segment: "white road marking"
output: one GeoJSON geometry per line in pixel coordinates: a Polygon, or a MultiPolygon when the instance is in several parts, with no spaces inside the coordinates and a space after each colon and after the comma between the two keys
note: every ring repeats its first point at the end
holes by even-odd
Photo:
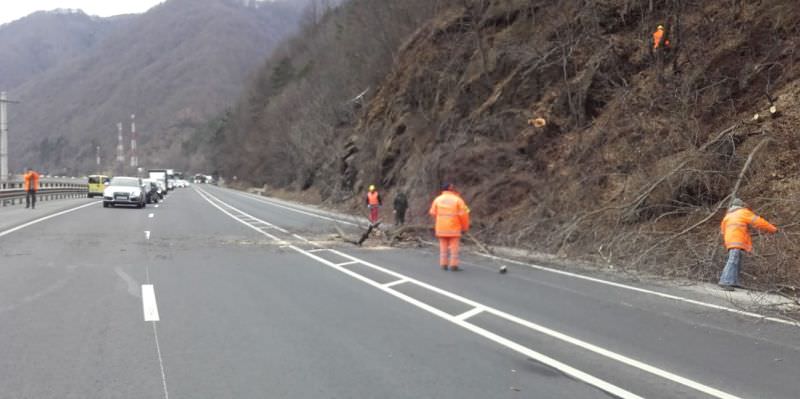
{"type": "MultiPolygon", "coordinates": [[[[289,244],[291,249],[374,287],[466,329],[548,366],[559,370],[563,373],[609,393],[623,399],[643,399],[643,398],[621,388],[581,371],[561,362],[479,327],[457,319],[453,316],[441,310],[379,283],[353,271],[335,264],[310,252],[289,244]]],[[[203,198],[208,202],[229,216],[263,234],[270,235],[241,220],[223,209],[198,191],[203,198]]],[[[236,210],[232,206],[225,204],[228,208],[236,210]]],[[[405,280],[412,281],[409,277],[405,280]]],[[[224,204],[220,199],[216,200],[224,204]]],[[[399,274],[393,272],[389,274],[399,274]]]]}
{"type": "Polygon", "coordinates": [[[145,231],[144,234],[145,232],[145,236],[147,240],[149,240],[151,235],[151,232],[149,231],[145,231]]]}
{"type": "Polygon", "coordinates": [[[514,260],[487,254],[477,253],[480,256],[528,267],[539,270],[588,281],[613,287],[645,294],[708,308],[745,316],[762,320],[779,323],[796,327],[800,327],[800,322],[793,321],[746,311],[701,301],[679,296],[610,281],[588,276],[524,262],[514,260]]]}
{"type": "Polygon", "coordinates": [[[164,398],[169,399],[169,396],[167,386],[165,369],[158,336],[157,331],[157,326],[154,320],[152,323],[157,354],[161,373],[162,385],[164,393],[164,398]]]}
{"type": "MultiPolygon", "coordinates": [[[[474,301],[461,296],[355,257],[337,250],[328,248],[330,252],[406,281],[482,310],[520,325],[613,360],[685,386],[714,397],[721,399],[741,399],[736,396],[631,358],[589,343],[474,301]]],[[[548,362],[558,362],[534,351],[467,322],[408,296],[355,272],[335,264],[310,252],[290,244],[289,248],[342,272],[369,284],[381,290],[415,305],[511,349],[529,356],[553,367],[558,367],[548,362]]],[[[638,398],[638,396],[584,373],[581,377],[559,368],[561,371],[623,398],[638,398]],[[625,394],[615,393],[599,386],[598,382],[610,385],[609,389],[617,389],[625,394]]],[[[238,219],[230,213],[224,212],[236,220],[255,229],[263,234],[267,234],[238,219]]],[[[232,209],[237,209],[217,199],[221,203],[232,209]]],[[[219,209],[221,208],[206,198],[211,203],[219,209]]],[[[567,368],[572,367],[561,364],[567,368]]],[[[578,373],[582,372],[572,369],[578,373]]]]}
{"type": "Polygon", "coordinates": [[[454,317],[458,320],[464,321],[481,313],[485,311],[485,308],[481,307],[474,307],[474,308],[456,316],[454,317]]]}
{"type": "Polygon", "coordinates": [[[116,274],[126,283],[128,293],[134,297],[141,298],[140,292],[137,289],[139,283],[129,275],[122,270],[118,265],[115,269],[116,274]]]}
{"type": "Polygon", "coordinates": [[[252,195],[235,192],[237,195],[264,203],[294,212],[321,219],[331,221],[348,225],[353,226],[358,226],[358,224],[350,222],[345,220],[333,218],[309,212],[287,206],[273,202],[264,198],[251,196],[252,195]]]}
{"type": "Polygon", "coordinates": [[[409,281],[406,279],[402,278],[388,283],[383,284],[383,287],[389,288],[392,287],[402,284],[406,283],[409,281]]]}
{"type": "Polygon", "coordinates": [[[153,284],[143,284],[141,287],[141,294],[143,307],[144,321],[160,321],[159,316],[153,284]]]}
{"type": "Polygon", "coordinates": [[[359,263],[355,261],[349,261],[347,262],[336,264],[336,266],[345,266],[359,263]]]}
{"type": "Polygon", "coordinates": [[[157,204],[154,205],[155,208],[159,208],[159,205],[157,204]]]}
{"type": "Polygon", "coordinates": [[[76,211],[80,209],[84,208],[101,203],[103,201],[96,201],[88,204],[83,205],[55,213],[23,224],[7,230],[0,232],[0,237],[4,236],[27,227],[59,216],[76,211]]]}
{"type": "Polygon", "coordinates": [[[150,213],[149,215],[148,213],[148,218],[154,218],[154,213],[150,213]]]}

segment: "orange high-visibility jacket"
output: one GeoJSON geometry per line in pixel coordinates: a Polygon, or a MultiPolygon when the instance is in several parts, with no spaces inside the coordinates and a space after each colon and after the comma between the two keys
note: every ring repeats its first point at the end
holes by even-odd
{"type": "Polygon", "coordinates": [[[382,201],[378,192],[377,191],[367,192],[367,203],[368,205],[375,206],[382,205],[382,201]]]}
{"type": "MultiPolygon", "coordinates": [[[[653,48],[657,50],[660,46],[662,39],[664,35],[664,30],[661,29],[657,29],[653,34],[653,48]]],[[[668,39],[663,42],[664,47],[670,47],[670,43],[668,39]]]]}
{"type": "Polygon", "coordinates": [[[752,226],[757,229],[771,233],[777,232],[777,228],[773,225],[747,208],[740,208],[728,212],[721,222],[721,231],[724,237],[725,247],[728,249],[741,249],[751,253],[752,249],[752,241],[748,226],[752,226]]]}
{"type": "Polygon", "coordinates": [[[34,190],[32,191],[37,191],[39,187],[39,175],[36,171],[32,171],[24,174],[24,190],[27,191],[34,190]]]}
{"type": "Polygon", "coordinates": [[[457,193],[450,191],[443,191],[433,202],[428,213],[435,218],[435,235],[438,237],[460,237],[462,233],[468,230],[470,225],[469,209],[463,199],[457,193]]]}

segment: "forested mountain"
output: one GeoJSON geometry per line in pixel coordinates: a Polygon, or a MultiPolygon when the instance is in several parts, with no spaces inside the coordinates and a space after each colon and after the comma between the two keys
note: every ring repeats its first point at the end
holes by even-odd
{"type": "MultiPolygon", "coordinates": [[[[264,61],[276,44],[295,28],[300,13],[302,2],[286,1],[201,0],[169,0],[142,14],[124,18],[124,23],[102,35],[78,35],[76,41],[87,45],[77,55],[45,70],[10,91],[10,95],[23,103],[13,106],[10,142],[12,170],[29,164],[50,172],[83,174],[94,170],[95,148],[100,145],[105,170],[112,168],[117,138],[116,122],[124,122],[127,126],[131,114],[136,114],[140,141],[140,164],[182,168],[186,159],[180,156],[181,134],[195,123],[204,121],[232,104],[245,86],[246,80],[264,61]]],[[[73,18],[82,17],[97,24],[117,24],[74,13],[73,18]]],[[[3,60],[3,64],[17,64],[10,60],[3,60]]]]}
{"type": "Polygon", "coordinates": [[[762,243],[763,252],[753,258],[748,283],[799,282],[798,246],[793,244],[800,188],[800,146],[798,138],[800,91],[800,10],[794,0],[736,1],[651,0],[538,1],[534,0],[351,0],[322,14],[281,46],[252,81],[239,105],[197,132],[184,146],[201,154],[224,176],[236,175],[250,184],[293,190],[339,205],[360,206],[367,185],[377,184],[387,199],[401,190],[410,193],[412,220],[427,223],[426,209],[441,181],[454,181],[472,207],[476,233],[492,241],[561,255],[588,256],[597,261],[655,270],[662,273],[697,278],[715,278],[723,258],[717,224],[733,195],[744,197],[759,212],[786,229],[775,238],[762,243]],[[653,50],[652,35],[658,25],[665,25],[670,47],[653,50]],[[537,117],[545,123],[530,124],[537,117]]]}
{"type": "Polygon", "coordinates": [[[112,18],[98,18],[89,16],[78,10],[39,11],[26,17],[0,26],[0,89],[11,90],[41,73],[69,59],[86,53],[115,30],[123,26],[128,19],[127,16],[112,18]]]}

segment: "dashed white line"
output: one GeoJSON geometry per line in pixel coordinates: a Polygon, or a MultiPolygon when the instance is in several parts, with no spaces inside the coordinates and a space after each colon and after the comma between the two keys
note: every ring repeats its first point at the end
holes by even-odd
{"type": "Polygon", "coordinates": [[[146,239],[149,240],[151,235],[151,232],[149,231],[144,231],[146,239]]]}
{"type": "Polygon", "coordinates": [[[154,218],[154,213],[149,213],[148,216],[148,218],[154,218]]]}
{"type": "Polygon", "coordinates": [[[164,391],[164,398],[169,399],[169,395],[167,387],[166,374],[158,336],[156,323],[153,320],[152,325],[154,334],[154,338],[156,347],[157,355],[159,363],[161,375],[163,391],[164,391]]]}
{"type": "Polygon", "coordinates": [[[159,321],[159,314],[155,297],[154,288],[152,284],[143,284],[141,287],[141,294],[143,307],[144,321],[159,321]]]}

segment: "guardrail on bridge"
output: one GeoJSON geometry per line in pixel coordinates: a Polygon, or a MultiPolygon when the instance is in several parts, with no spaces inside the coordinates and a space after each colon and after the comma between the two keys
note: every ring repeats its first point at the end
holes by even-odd
{"type": "MultiPolygon", "coordinates": [[[[40,187],[37,191],[37,201],[47,201],[70,198],[86,197],[88,194],[88,185],[84,183],[57,181],[41,180],[40,187]]],[[[10,181],[6,182],[0,182],[0,206],[6,206],[21,205],[25,203],[26,192],[24,190],[24,183],[20,181],[10,181]]]]}

